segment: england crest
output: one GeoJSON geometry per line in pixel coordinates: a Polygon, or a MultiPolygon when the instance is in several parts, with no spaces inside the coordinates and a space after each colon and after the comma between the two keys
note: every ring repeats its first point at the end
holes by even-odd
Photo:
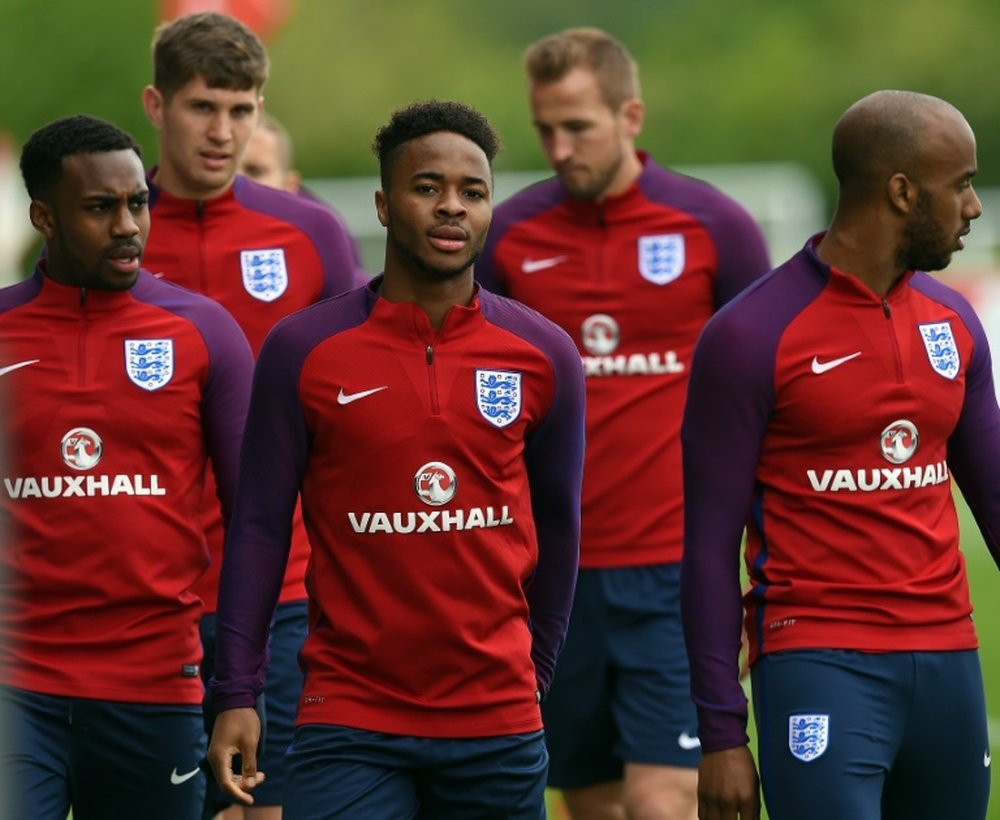
{"type": "Polygon", "coordinates": [[[171,380],[174,370],[174,351],[172,339],[126,339],[124,343],[125,367],[127,375],[134,384],[149,391],[153,391],[163,387],[171,380]]]}
{"type": "Polygon", "coordinates": [[[794,757],[804,762],[810,762],[822,755],[827,750],[829,735],[829,714],[794,714],[789,717],[789,726],[788,743],[790,751],[794,757]]]}
{"type": "Polygon", "coordinates": [[[685,242],[683,234],[667,234],[665,235],[645,236],[638,238],[638,258],[640,274],[647,280],[657,285],[664,285],[678,278],[685,268],[685,242]]]}
{"type": "Polygon", "coordinates": [[[265,302],[274,301],[286,291],[288,284],[288,272],[283,248],[261,249],[241,251],[240,257],[243,281],[246,291],[255,298],[265,302]]]}
{"type": "Polygon", "coordinates": [[[498,428],[507,426],[517,419],[521,411],[522,381],[522,373],[518,372],[476,369],[475,375],[477,408],[485,419],[498,428]]]}
{"type": "Polygon", "coordinates": [[[955,379],[960,369],[960,357],[956,342],[954,338],[950,322],[946,321],[938,323],[920,324],[918,326],[931,366],[936,373],[948,379],[955,379]]]}

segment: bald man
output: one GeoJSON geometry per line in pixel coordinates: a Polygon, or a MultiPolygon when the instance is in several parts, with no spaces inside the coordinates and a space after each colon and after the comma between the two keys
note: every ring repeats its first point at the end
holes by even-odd
{"type": "Polygon", "coordinates": [[[879,91],[853,104],[835,126],[832,161],[839,183],[838,206],[828,231],[810,239],[803,250],[709,320],[695,351],[683,426],[685,517],[682,610],[703,754],[699,782],[700,820],[758,820],[760,809],[758,778],[746,735],[747,703],[737,678],[742,616],[745,605],[763,795],[771,820],[873,820],[880,818],[983,820],[988,800],[991,762],[982,679],[951,485],[954,477],[975,514],[987,546],[1000,566],[1000,423],[986,338],[966,299],[924,272],[946,267],[982,209],[971,183],[977,167],[974,133],[960,112],[943,100],[909,91],[879,91]],[[738,562],[744,528],[751,589],[742,601],[738,562]]]}

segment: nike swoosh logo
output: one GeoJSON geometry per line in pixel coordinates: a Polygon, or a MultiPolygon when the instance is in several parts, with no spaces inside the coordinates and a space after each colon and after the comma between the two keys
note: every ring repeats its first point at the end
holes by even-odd
{"type": "Polygon", "coordinates": [[[4,367],[0,369],[0,376],[6,375],[8,373],[16,370],[39,362],[40,360],[37,359],[33,360],[28,360],[4,367]]]}
{"type": "Polygon", "coordinates": [[[983,762],[984,767],[988,768],[991,764],[991,755],[988,751],[984,753],[983,762]]]}
{"type": "Polygon", "coordinates": [[[559,265],[568,258],[564,255],[560,256],[535,260],[529,259],[524,259],[522,263],[522,272],[526,274],[531,274],[559,265]]]}
{"type": "Polygon", "coordinates": [[[200,772],[200,768],[197,767],[191,771],[184,774],[178,774],[177,769],[174,768],[170,776],[170,782],[174,785],[180,785],[194,777],[200,772]]]}
{"type": "Polygon", "coordinates": [[[685,750],[692,750],[700,747],[701,743],[700,738],[696,736],[692,736],[685,731],[678,736],[678,745],[685,750]]]}
{"type": "Polygon", "coordinates": [[[861,355],[861,351],[855,353],[836,359],[825,362],[820,362],[818,358],[814,356],[811,367],[814,374],[821,374],[833,369],[861,355]]]}
{"type": "Polygon", "coordinates": [[[379,392],[388,388],[388,386],[382,386],[355,393],[348,394],[344,392],[343,388],[340,389],[337,399],[338,404],[342,405],[346,405],[358,400],[379,392]]]}

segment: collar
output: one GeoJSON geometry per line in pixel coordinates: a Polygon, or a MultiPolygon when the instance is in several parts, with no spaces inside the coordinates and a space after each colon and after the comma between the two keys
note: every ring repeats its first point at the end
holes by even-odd
{"type": "Polygon", "coordinates": [[[602,201],[574,199],[567,194],[566,199],[567,206],[577,219],[595,222],[602,225],[612,222],[627,220],[646,206],[646,198],[642,190],[642,185],[649,172],[650,157],[646,151],[636,151],[642,165],[642,171],[627,189],[618,194],[606,196],[602,201]]]}
{"type": "Polygon", "coordinates": [[[154,178],[159,166],[154,166],[147,171],[146,180],[150,195],[149,203],[151,209],[157,208],[161,216],[165,212],[193,215],[199,215],[210,209],[215,211],[227,208],[234,204],[236,200],[237,189],[243,185],[243,177],[237,176],[225,192],[218,196],[210,199],[191,199],[174,196],[156,184],[154,178]]]}
{"type": "MultiPolygon", "coordinates": [[[[38,284],[38,295],[34,301],[37,305],[71,313],[77,313],[91,317],[113,313],[124,309],[134,302],[132,290],[114,291],[60,284],[45,274],[45,260],[41,259],[38,263],[32,277],[38,284]]],[[[139,277],[149,276],[145,271],[140,270],[139,277]]]]}
{"type": "Polygon", "coordinates": [[[892,305],[906,298],[909,292],[908,283],[916,271],[910,270],[905,272],[884,297],[874,292],[856,276],[827,264],[818,256],[817,246],[827,231],[822,231],[810,237],[807,241],[803,251],[812,266],[828,279],[828,290],[835,295],[850,301],[879,305],[885,303],[892,305]]]}

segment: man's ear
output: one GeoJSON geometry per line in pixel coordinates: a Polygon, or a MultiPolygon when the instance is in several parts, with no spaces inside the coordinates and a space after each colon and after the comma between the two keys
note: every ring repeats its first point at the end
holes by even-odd
{"type": "Polygon", "coordinates": [[[165,106],[165,100],[162,93],[152,85],[148,85],[143,90],[141,96],[142,105],[145,113],[150,122],[157,131],[161,130],[163,125],[163,113],[165,106]]]}
{"type": "Polygon", "coordinates": [[[51,239],[55,234],[55,223],[52,211],[48,204],[34,198],[29,205],[29,218],[34,228],[46,238],[46,240],[51,239]]]}
{"type": "Polygon", "coordinates": [[[644,104],[640,98],[631,98],[622,103],[620,111],[625,128],[626,136],[633,140],[638,137],[642,129],[644,122],[644,104]]]}
{"type": "Polygon", "coordinates": [[[377,190],[375,193],[375,203],[377,216],[380,223],[383,227],[388,227],[389,223],[389,218],[385,193],[381,190],[377,190]]]}
{"type": "Polygon", "coordinates": [[[912,210],[916,203],[918,193],[915,183],[904,174],[898,171],[890,177],[887,183],[887,195],[891,204],[902,213],[908,213],[912,210]]]}

